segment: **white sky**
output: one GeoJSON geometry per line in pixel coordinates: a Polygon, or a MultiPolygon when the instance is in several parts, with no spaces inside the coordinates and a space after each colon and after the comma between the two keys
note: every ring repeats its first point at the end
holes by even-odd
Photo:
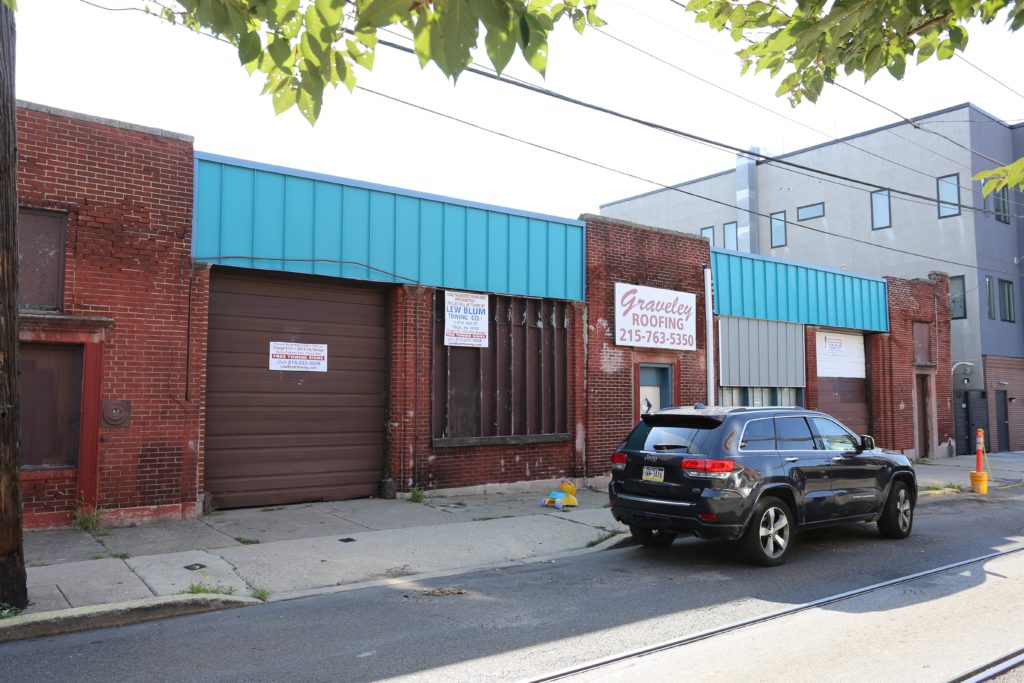
{"type": "MultiPolygon", "coordinates": [[[[570,218],[610,201],[659,187],[470,128],[364,92],[328,91],[319,124],[312,128],[295,109],[276,117],[269,97],[259,96],[263,80],[246,76],[232,47],[135,12],[107,12],[73,0],[18,0],[16,94],[22,100],[192,135],[196,150],[570,218]]],[[[661,183],[672,184],[732,167],[733,155],[466,73],[455,87],[431,64],[422,72],[415,57],[380,46],[373,73],[360,73],[360,84],[498,131],[661,183]]],[[[551,40],[547,80],[542,82],[516,55],[509,73],[574,97],[741,147],[758,146],[776,154],[829,139],[685,75],[589,29],[581,38],[566,22],[551,40]]],[[[666,0],[601,0],[600,12],[614,36],[828,135],[841,136],[896,121],[896,116],[828,85],[821,101],[794,109],[773,95],[777,83],[763,74],[740,76],[735,42],[693,22],[682,9],[666,0]]],[[[969,100],[1002,120],[1024,120],[1024,96],[1014,94],[957,59],[910,68],[902,84],[881,73],[865,86],[858,74],[841,82],[904,115],[915,116],[969,100]]],[[[1017,61],[1023,37],[1010,34],[999,26],[973,26],[966,58],[1018,92],[1024,93],[1024,75],[1017,61]]],[[[141,6],[143,0],[94,0],[109,7],[141,6]]]]}

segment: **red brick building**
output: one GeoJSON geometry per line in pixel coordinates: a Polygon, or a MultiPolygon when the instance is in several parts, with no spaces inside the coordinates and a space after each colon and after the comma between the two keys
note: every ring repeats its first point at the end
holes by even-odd
{"type": "Polygon", "coordinates": [[[190,251],[193,195],[193,151],[190,137],[80,115],[23,102],[18,105],[18,172],[20,265],[19,324],[22,412],[22,493],[26,528],[69,525],[77,509],[100,509],[105,519],[115,521],[195,515],[202,459],[206,292],[203,277],[194,274],[190,251]]]}
{"type": "Polygon", "coordinates": [[[591,215],[572,221],[194,153],[190,138],[22,103],[18,113],[21,268],[20,335],[25,525],[30,528],[68,525],[77,511],[98,509],[109,522],[194,516],[204,501],[218,507],[237,507],[437,489],[477,489],[488,485],[546,487],[563,477],[598,479],[608,474],[610,454],[646,409],[713,401],[730,404],[796,403],[832,412],[861,433],[873,433],[882,447],[934,455],[951,433],[948,281],[940,274],[927,281],[868,278],[712,249],[704,238],[591,215]],[[471,326],[483,344],[452,342],[452,296],[468,298],[483,316],[471,326]],[[641,324],[668,326],[652,335],[620,324],[623,307],[641,324]],[[715,316],[706,316],[712,286],[715,316]]]}

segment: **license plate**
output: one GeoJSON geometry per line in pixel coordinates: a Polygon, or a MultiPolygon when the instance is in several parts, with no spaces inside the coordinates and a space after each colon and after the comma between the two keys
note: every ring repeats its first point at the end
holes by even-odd
{"type": "Polygon", "coordinates": [[[645,481],[662,482],[664,481],[664,468],[645,466],[643,469],[642,479],[645,481]]]}

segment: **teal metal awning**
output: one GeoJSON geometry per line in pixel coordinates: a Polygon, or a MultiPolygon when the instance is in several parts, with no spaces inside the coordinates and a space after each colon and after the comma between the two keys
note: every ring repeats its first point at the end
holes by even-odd
{"type": "Polygon", "coordinates": [[[889,328],[886,280],[874,277],[854,274],[756,255],[712,248],[712,266],[714,286],[714,312],[719,315],[781,321],[869,331],[887,332],[889,328]]]}
{"type": "Polygon", "coordinates": [[[197,262],[384,282],[403,283],[504,294],[575,300],[584,298],[584,222],[570,220],[407,191],[396,188],[270,166],[196,152],[193,256],[197,262]]]}

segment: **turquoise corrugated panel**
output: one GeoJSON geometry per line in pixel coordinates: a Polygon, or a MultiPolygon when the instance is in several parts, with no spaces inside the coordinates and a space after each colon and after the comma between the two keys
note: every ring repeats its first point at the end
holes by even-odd
{"type": "Polygon", "coordinates": [[[564,265],[566,261],[566,226],[549,222],[547,232],[548,236],[547,255],[547,278],[549,296],[557,298],[566,298],[566,278],[567,274],[564,265]]]}
{"type": "Polygon", "coordinates": [[[377,281],[392,282],[396,281],[393,275],[396,269],[395,260],[395,235],[396,231],[395,196],[387,193],[371,192],[369,212],[369,247],[368,264],[373,267],[368,271],[368,279],[377,281]]]}
{"type": "Polygon", "coordinates": [[[584,253],[584,228],[580,226],[566,226],[566,286],[565,297],[571,299],[584,299],[584,272],[583,265],[585,260],[584,253]]]}
{"type": "Polygon", "coordinates": [[[528,292],[529,247],[529,237],[528,222],[526,218],[515,216],[509,216],[509,259],[508,263],[509,275],[509,290],[521,292],[528,292]]]}
{"type": "Polygon", "coordinates": [[[396,196],[396,222],[395,241],[396,245],[395,264],[395,272],[399,277],[397,282],[406,282],[418,280],[420,275],[419,266],[420,236],[420,200],[403,196],[396,196]]]}
{"type": "Polygon", "coordinates": [[[584,226],[576,222],[519,214],[494,207],[411,193],[398,189],[198,154],[195,167],[194,251],[198,260],[220,264],[388,282],[418,282],[425,285],[496,292],[502,294],[582,299],[584,292],[584,226]]]}
{"type": "Polygon", "coordinates": [[[488,265],[488,212],[483,210],[470,208],[466,212],[466,287],[472,290],[487,291],[488,287],[487,275],[488,265]]]}
{"type": "Polygon", "coordinates": [[[768,268],[766,262],[760,260],[752,261],[753,271],[752,288],[753,289],[755,318],[764,319],[768,318],[766,284],[768,268]]]}
{"type": "Polygon", "coordinates": [[[315,258],[314,234],[314,182],[308,179],[289,177],[285,179],[285,232],[284,253],[286,261],[284,269],[292,272],[313,273],[313,264],[311,260],[315,258]]]}
{"type": "Polygon", "coordinates": [[[194,216],[195,227],[193,241],[194,256],[198,259],[214,258],[220,254],[221,218],[221,200],[223,195],[221,182],[222,176],[222,166],[198,160],[196,172],[196,186],[205,190],[196,192],[194,216]]]}
{"type": "Polygon", "coordinates": [[[360,188],[344,187],[342,207],[342,250],[343,260],[350,262],[342,264],[342,277],[364,279],[368,279],[368,269],[363,265],[369,262],[369,240],[370,222],[369,218],[370,192],[360,188]]]}
{"type": "Polygon", "coordinates": [[[284,192],[285,178],[278,174],[273,174],[256,171],[254,178],[254,211],[252,231],[253,239],[253,256],[262,257],[253,264],[258,268],[284,270],[284,261],[268,259],[279,259],[283,256],[285,240],[285,211],[284,192]]]}
{"type": "Polygon", "coordinates": [[[723,298],[729,302],[729,307],[733,315],[740,316],[744,316],[745,307],[743,282],[742,261],[734,257],[730,256],[728,259],[729,265],[729,278],[730,292],[723,298]]]}
{"type": "MultiPolygon", "coordinates": [[[[222,200],[221,204],[222,222],[229,225],[236,221],[242,225],[252,225],[253,213],[253,171],[249,169],[228,167],[223,170],[222,183],[222,200]]],[[[227,230],[222,233],[219,253],[223,257],[244,257],[253,255],[253,241],[251,231],[227,230]]],[[[252,259],[234,258],[227,258],[222,260],[223,265],[242,267],[253,267],[252,259]]]]}
{"type": "Polygon", "coordinates": [[[742,310],[751,312],[745,317],[757,317],[756,312],[756,281],[754,264],[754,260],[743,259],[739,262],[742,281],[748,285],[742,288],[742,310]]]}
{"type": "Polygon", "coordinates": [[[510,291],[509,274],[509,215],[489,211],[487,224],[488,236],[487,240],[488,250],[487,260],[488,264],[488,283],[487,288],[492,291],[501,292],[510,291]]]}
{"type": "Polygon", "coordinates": [[[396,196],[388,193],[371,192],[369,246],[369,263],[375,270],[370,270],[369,279],[395,283],[396,261],[396,196]]]}
{"type": "Polygon", "coordinates": [[[314,265],[314,273],[321,275],[339,277],[342,273],[342,235],[342,187],[326,183],[315,183],[314,188],[314,244],[317,261],[314,265]]]}
{"type": "Polygon", "coordinates": [[[444,281],[448,287],[466,289],[466,207],[444,205],[444,281]]]}
{"type": "Polygon", "coordinates": [[[420,278],[423,283],[427,284],[444,281],[444,212],[442,203],[427,201],[420,201],[420,207],[421,215],[420,278]]]}
{"type": "Polygon", "coordinates": [[[548,273],[547,264],[547,222],[535,219],[529,219],[529,238],[528,294],[532,296],[542,296],[547,289],[548,284],[547,277],[548,273]]]}

